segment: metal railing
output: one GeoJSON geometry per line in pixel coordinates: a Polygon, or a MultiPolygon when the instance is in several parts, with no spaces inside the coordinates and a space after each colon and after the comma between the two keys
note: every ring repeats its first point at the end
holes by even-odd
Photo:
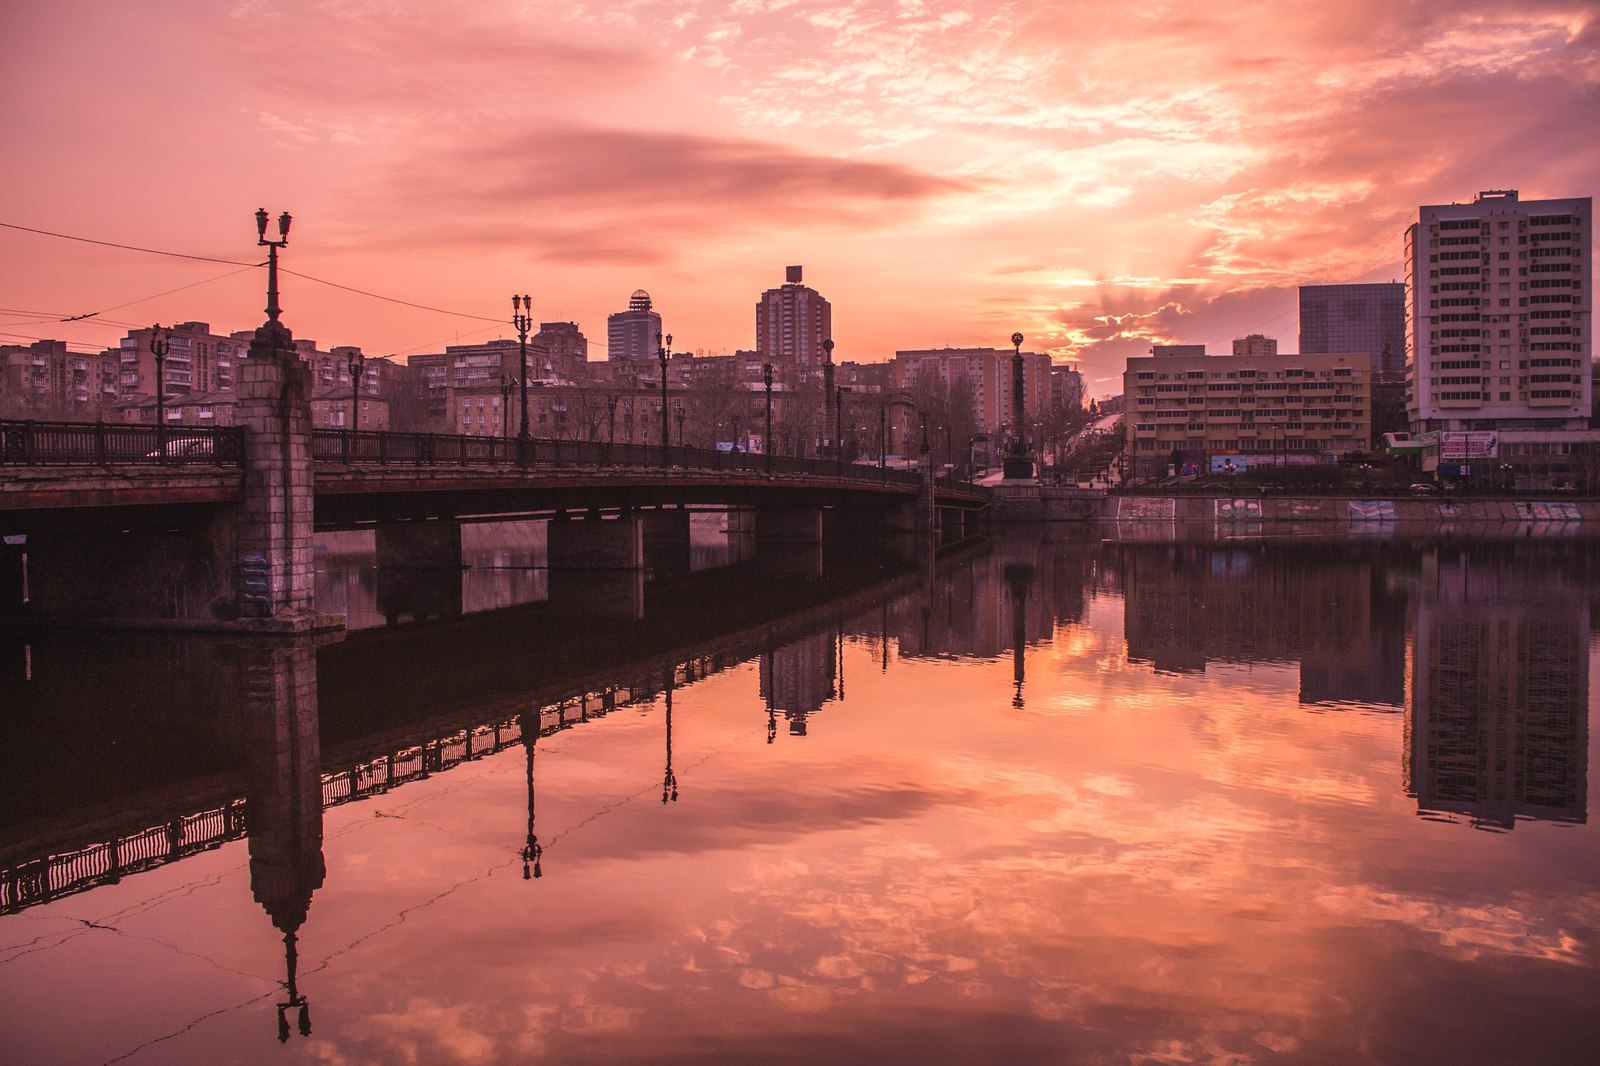
{"type": "MultiPolygon", "coordinates": [[[[914,471],[884,468],[876,465],[821,458],[803,458],[693,447],[529,438],[321,429],[313,433],[313,456],[316,461],[357,465],[501,465],[525,467],[664,468],[832,477],[883,484],[916,485],[919,475],[914,471]]],[[[941,484],[960,485],[940,478],[941,484]]]]}
{"type": "MultiPolygon", "coordinates": [[[[238,796],[216,807],[70,851],[30,860],[0,872],[0,913],[11,913],[103,885],[246,837],[246,800],[238,796]]],[[[462,729],[320,777],[322,808],[326,809],[375,797],[410,783],[522,744],[522,713],[493,722],[462,729]]],[[[663,688],[660,677],[644,677],[529,707],[539,722],[538,735],[542,738],[603,717],[620,708],[642,705],[656,699],[663,688]]],[[[709,652],[671,665],[673,688],[683,688],[739,664],[739,657],[709,652]]]]}
{"type": "Polygon", "coordinates": [[[0,466],[166,464],[240,466],[243,455],[243,432],[239,427],[129,424],[91,422],[0,420],[0,466]]]}
{"type": "MultiPolygon", "coordinates": [[[[806,458],[693,447],[527,438],[334,429],[315,429],[311,437],[314,462],[356,465],[575,467],[594,469],[668,469],[735,472],[828,478],[885,485],[915,486],[921,477],[917,471],[828,458],[806,458]]],[[[90,422],[0,420],[0,466],[69,465],[85,466],[140,465],[243,465],[244,435],[243,427],[127,424],[90,422]]],[[[936,483],[946,491],[972,488],[951,474],[940,474],[936,483]]]]}

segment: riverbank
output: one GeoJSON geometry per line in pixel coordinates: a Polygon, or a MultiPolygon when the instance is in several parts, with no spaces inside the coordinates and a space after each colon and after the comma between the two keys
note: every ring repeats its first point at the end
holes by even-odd
{"type": "Polygon", "coordinates": [[[1470,498],[1458,497],[1367,497],[1276,495],[1266,497],[1113,495],[1103,491],[1013,484],[995,487],[994,520],[1003,523],[1044,521],[1094,523],[1115,531],[1159,533],[1170,528],[1170,536],[1191,538],[1212,532],[1220,536],[1295,533],[1365,536],[1399,529],[1444,534],[1479,532],[1499,534],[1540,531],[1573,534],[1600,534],[1600,500],[1539,497],[1470,498]]]}

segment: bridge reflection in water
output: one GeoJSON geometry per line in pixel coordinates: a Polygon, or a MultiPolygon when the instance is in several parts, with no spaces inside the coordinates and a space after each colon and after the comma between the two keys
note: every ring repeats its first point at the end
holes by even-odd
{"type": "MultiPolygon", "coordinates": [[[[1002,700],[1032,710],[1023,687],[1043,683],[1026,659],[1086,618],[1093,598],[1118,596],[1129,663],[1154,675],[1202,674],[1210,664],[1300,663],[1302,707],[1320,715],[1349,707],[1406,714],[1405,758],[1391,785],[1414,796],[1423,819],[1461,817],[1478,828],[1511,829],[1519,819],[1586,822],[1589,607],[1569,586],[1573,569],[1600,571],[1600,555],[1587,546],[1363,546],[1333,568],[1312,566],[1304,548],[1064,545],[1012,541],[877,582],[871,566],[824,584],[763,578],[763,596],[748,596],[752,570],[693,576],[660,591],[665,603],[645,631],[622,625],[523,624],[514,613],[351,636],[343,642],[289,641],[212,643],[204,670],[238,757],[237,791],[226,799],[90,843],[18,860],[16,847],[0,852],[0,909],[17,912],[247,837],[251,892],[282,937],[285,969],[276,1003],[279,1039],[312,1032],[311,997],[299,970],[299,934],[325,877],[322,813],[517,748],[526,772],[526,823],[496,829],[528,881],[548,873],[537,818],[538,741],[630,707],[661,715],[661,802],[670,805],[681,793],[672,722],[674,693],[754,660],[751,724],[774,743],[781,714],[790,738],[804,738],[814,717],[845,695],[845,635],[878,643],[871,658],[887,673],[892,644],[901,659],[972,658],[1011,662],[1011,685],[1002,700]],[[1261,611],[1257,598],[1265,588],[1294,612],[1261,611]],[[707,619],[710,604],[727,611],[726,619],[707,619]]],[[[177,656],[197,646],[166,637],[177,656]]]]}

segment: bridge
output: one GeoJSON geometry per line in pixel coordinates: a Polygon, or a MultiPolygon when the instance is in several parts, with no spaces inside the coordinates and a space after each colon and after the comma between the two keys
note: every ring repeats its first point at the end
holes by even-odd
{"type": "Polygon", "coordinates": [[[637,607],[644,573],[687,569],[691,510],[727,510],[732,535],[748,537],[758,558],[785,569],[818,569],[825,539],[938,535],[942,527],[969,533],[991,503],[988,490],[921,470],[904,471],[838,461],[609,443],[312,429],[309,376],[282,324],[270,320],[258,332],[240,368],[238,426],[213,428],[57,422],[0,422],[0,610],[26,602],[30,616],[49,620],[267,632],[305,632],[339,628],[341,619],[317,612],[312,537],[321,530],[372,528],[381,568],[460,569],[460,523],[518,517],[548,520],[552,593],[571,606],[626,614],[637,607]]]}

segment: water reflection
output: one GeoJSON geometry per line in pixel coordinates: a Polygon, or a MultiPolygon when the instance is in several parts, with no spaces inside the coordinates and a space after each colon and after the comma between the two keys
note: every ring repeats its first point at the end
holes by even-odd
{"type": "Polygon", "coordinates": [[[1417,585],[1413,665],[1406,745],[1406,787],[1423,812],[1463,815],[1474,828],[1510,830],[1518,818],[1585,822],[1590,630],[1587,603],[1565,569],[1550,558],[1465,545],[1424,555],[1417,585]]]}
{"type": "Polygon", "coordinates": [[[309,1004],[298,983],[298,934],[307,917],[313,894],[324,882],[322,776],[314,646],[304,642],[265,644],[239,648],[241,710],[248,740],[245,763],[248,786],[245,807],[252,898],[264,908],[283,938],[285,966],[284,999],[277,1004],[278,1039],[289,1039],[289,1015],[294,1013],[301,1036],[311,1035],[309,1004]]]}
{"type": "Polygon", "coordinates": [[[599,1061],[759,1061],[805,1045],[831,1061],[1071,1061],[1469,1061],[1482,1050],[1470,1011],[1555,1034],[1539,1061],[1566,1062],[1592,1038],[1600,883],[1588,813],[1592,545],[1169,546],[1012,540],[879,582],[881,561],[820,583],[745,570],[685,576],[647,600],[644,623],[526,611],[364,633],[329,646],[216,644],[166,637],[96,638],[103,660],[69,637],[36,635],[0,648],[12,701],[0,723],[5,779],[46,790],[46,801],[0,784],[0,996],[19,1005],[0,1023],[34,1061],[104,1061],[141,1046],[186,1059],[264,1060],[272,1010],[289,1053],[322,1060],[599,1061]],[[118,946],[85,947],[83,921],[185,946],[141,973],[175,989],[160,1023],[85,967],[126,975],[118,946]],[[282,947],[270,967],[259,946],[210,947],[205,937],[239,937],[226,890],[264,907],[282,947]],[[1463,1034],[1430,1047],[1410,1040],[1397,983],[1463,1034]],[[111,781],[92,779],[117,763],[116,742],[194,754],[111,781]],[[72,1036],[63,989],[89,981],[106,1023],[72,1036]],[[226,1004],[185,969],[197,955],[225,958],[226,1004]],[[220,861],[247,830],[248,893],[220,861]],[[103,706],[114,677],[134,689],[117,709],[103,706]],[[217,890],[187,888],[193,863],[217,890]],[[1468,834],[1440,820],[1516,834],[1468,834]]]}

